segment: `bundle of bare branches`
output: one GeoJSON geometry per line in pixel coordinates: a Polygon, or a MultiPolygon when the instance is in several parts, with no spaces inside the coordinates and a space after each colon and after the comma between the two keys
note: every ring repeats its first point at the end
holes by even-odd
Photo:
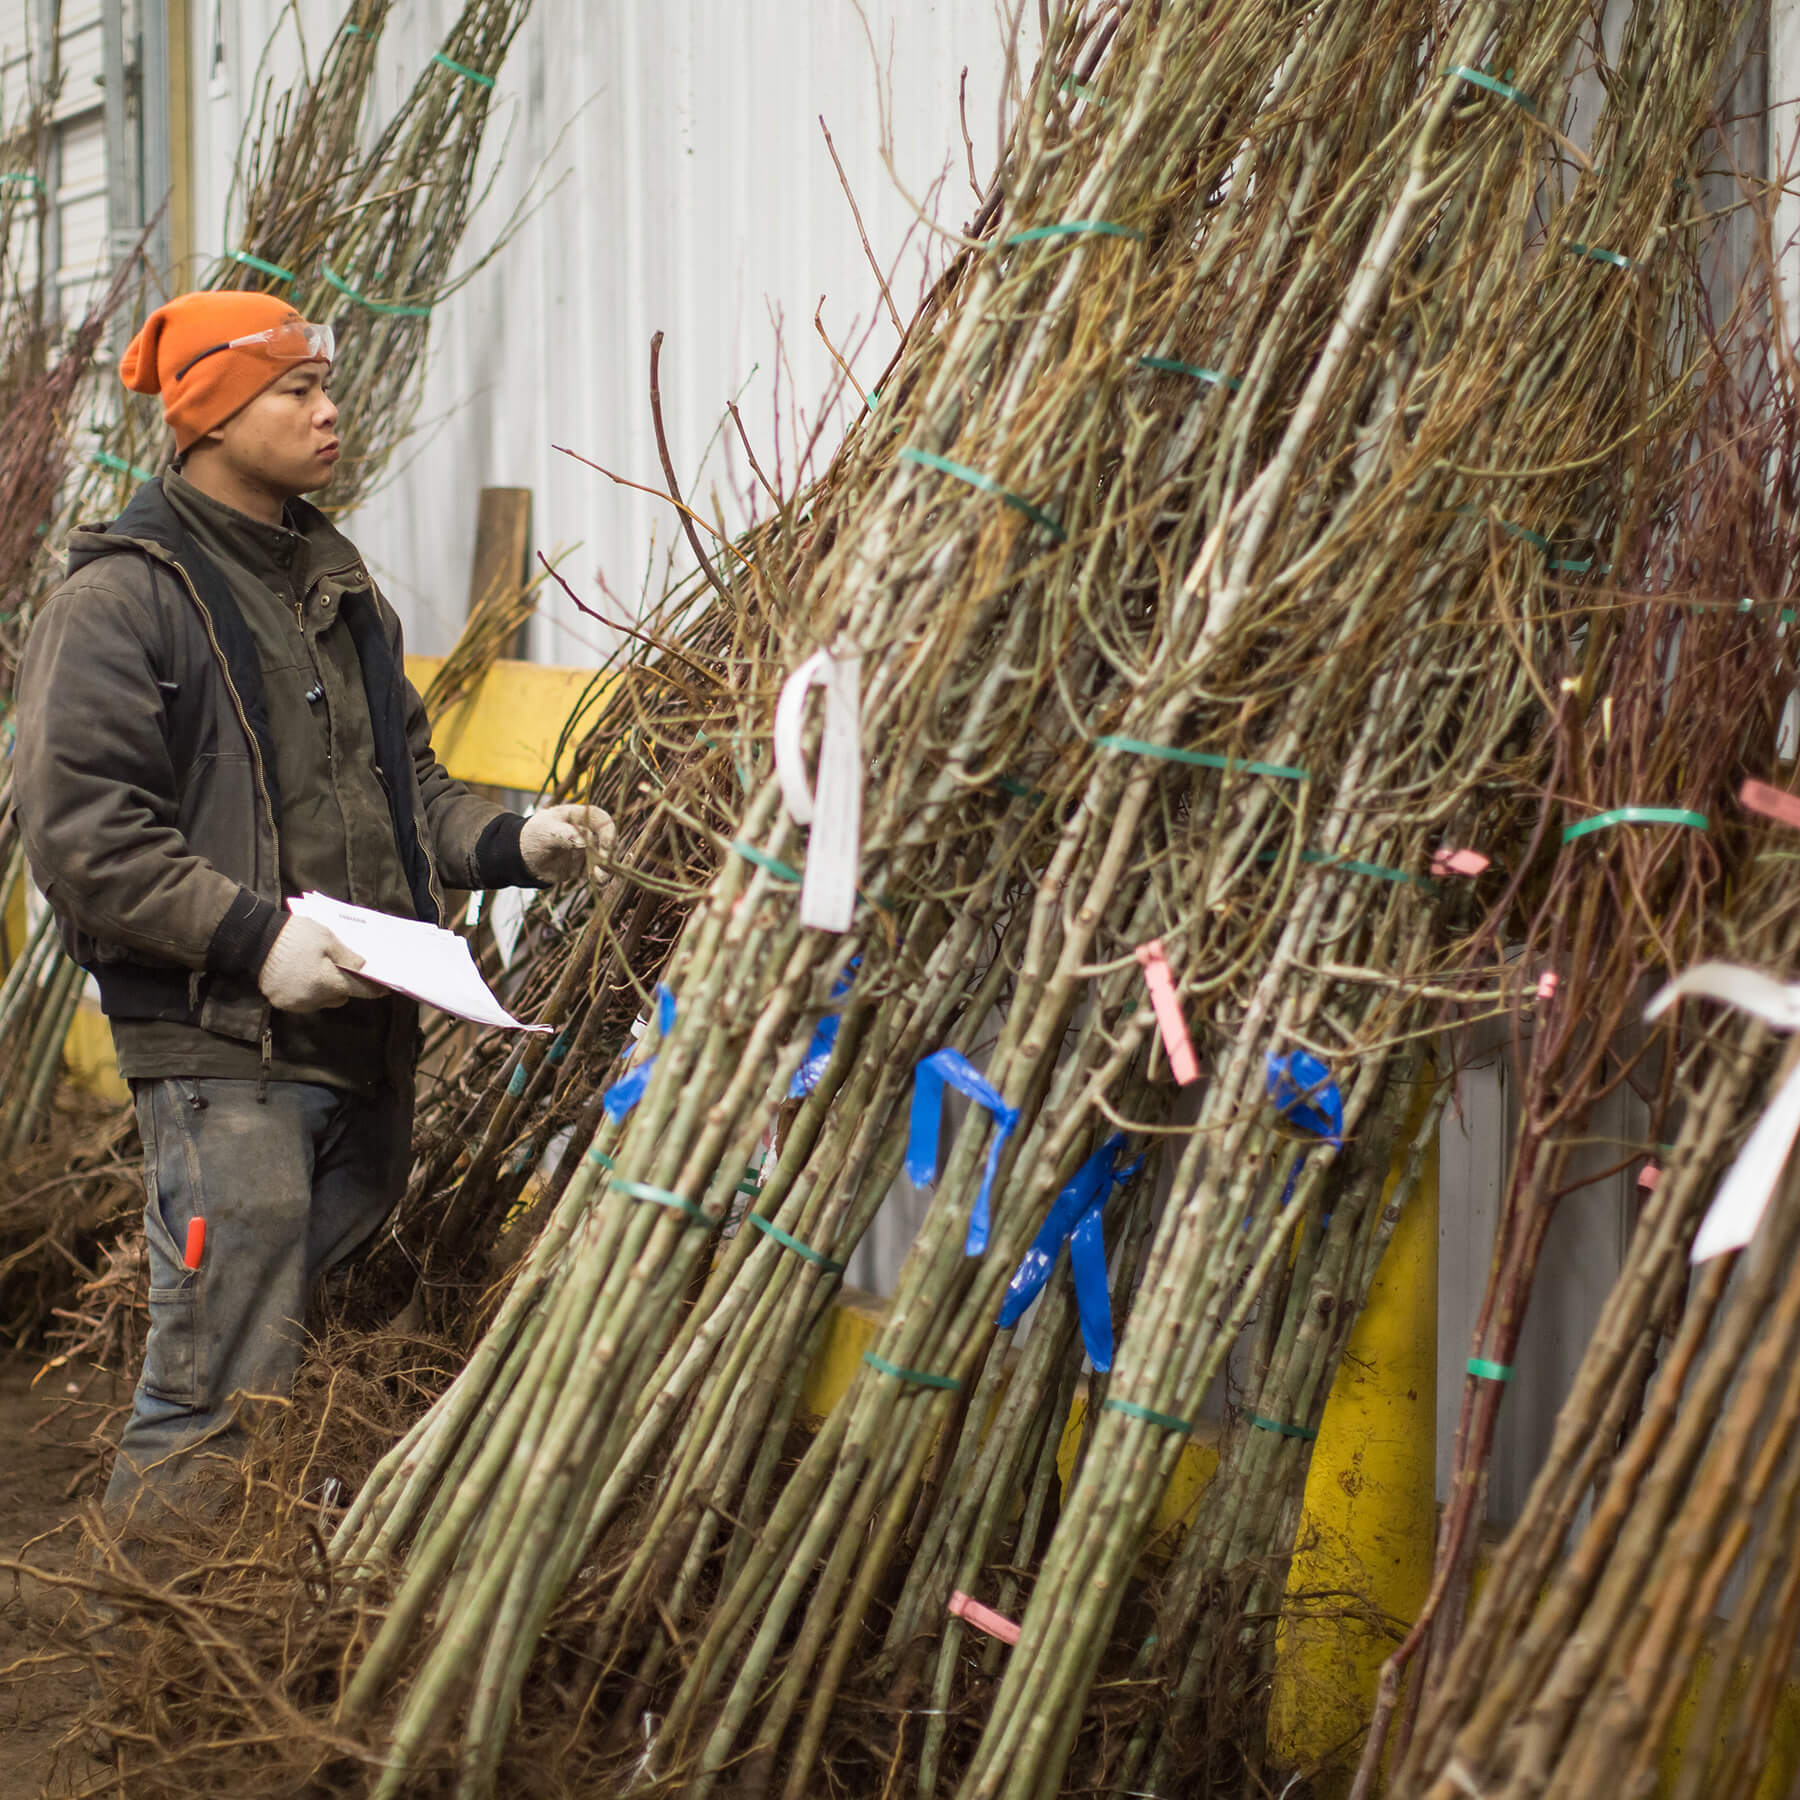
{"type": "MultiPolygon", "coordinates": [[[[1264,1771],[1259,1711],[1313,1437],[1351,1325],[1420,1173],[1446,1089],[1422,1049],[1448,1023],[1536,1009],[1542,1070],[1486,1352],[1500,1358],[1573,1132],[1621,1072],[1609,1045],[1641,975],[1706,943],[1721,882],[1739,865],[1724,807],[1744,767],[1761,768],[1794,670],[1768,618],[1714,607],[1716,580],[1781,594],[1793,561],[1785,510],[1740,515],[1791,414],[1749,434],[1737,368],[1764,315],[1711,318],[1704,269],[1723,226],[1695,203],[1744,8],[1703,0],[1637,6],[1608,39],[1578,3],[1377,4],[1352,9],[1099,7],[1057,15],[993,196],[830,469],[676,591],[573,718],[578,792],[615,812],[619,842],[587,884],[529,909],[509,996],[557,1034],[506,1048],[439,1031],[395,1256],[469,1359],[370,1470],[309,1571],[304,1654],[277,1666],[266,1628],[224,1679],[188,1656],[176,1712],[132,1714],[145,1793],[229,1754],[240,1784],[366,1767],[375,1793],[508,1791],[552,1765],[570,1785],[679,1793],[1229,1791],[1264,1771]],[[848,930],[803,926],[799,896],[822,843],[772,757],[778,693],[820,651],[858,691],[863,816],[848,930]],[[807,1378],[846,1269],[903,1169],[933,1194],[878,1335],[828,1418],[807,1422],[807,1378]],[[1238,1397],[1196,1520],[1151,1580],[1156,1514],[1184,1443],[1247,1333],[1238,1397]],[[1019,1616],[1017,1644],[972,1639],[967,1599],[1019,1616]],[[944,1083],[973,1100],[947,1147],[937,1141],[944,1083]],[[1021,1338],[1033,1247],[1049,1281],[1021,1338]]],[[[1724,1097],[1694,1090],[1667,1190],[1687,1209],[1730,1146],[1724,1097]]],[[[265,1625],[282,1539],[167,1624],[195,1648],[254,1580],[265,1625]]],[[[1645,1355],[1643,1319],[1667,1317],[1672,1225],[1653,1269],[1611,1341],[1645,1355]]],[[[1537,1601],[1543,1567],[1521,1560],[1510,1618],[1537,1601]]],[[[1655,1091],[1655,1130],[1675,1124],[1680,1072],[1655,1091]]],[[[1438,1607],[1464,1565],[1450,1537],[1438,1607]]]]}

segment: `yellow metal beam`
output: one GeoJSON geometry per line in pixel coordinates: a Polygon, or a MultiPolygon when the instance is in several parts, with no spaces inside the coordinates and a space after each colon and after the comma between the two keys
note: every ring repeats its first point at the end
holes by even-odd
{"type": "MultiPolygon", "coordinates": [[[[593,670],[500,660],[473,697],[434,722],[434,746],[444,767],[461,780],[534,793],[554,774],[566,774],[572,760],[573,738],[556,762],[558,740],[596,675],[593,670]]],[[[407,655],[406,672],[416,688],[425,691],[444,659],[407,655]]]]}
{"type": "MultiPolygon", "coordinates": [[[[1428,1592],[1434,1547],[1438,1176],[1435,1143],[1377,1272],[1367,1307],[1354,1327],[1322,1418],[1305,1494],[1302,1524],[1287,1589],[1293,1614],[1281,1625],[1270,1724],[1270,1747],[1285,1761],[1304,1768],[1327,1764],[1310,1789],[1319,1800],[1347,1792],[1372,1708],[1381,1664],[1392,1648],[1392,1640],[1360,1621],[1342,1617],[1341,1596],[1357,1595],[1391,1619],[1411,1623],[1428,1592]],[[1340,1598],[1322,1617],[1306,1617],[1305,1594],[1325,1592],[1340,1598]]],[[[1384,1192],[1384,1203],[1403,1167],[1410,1130],[1403,1135],[1384,1192]]]]}

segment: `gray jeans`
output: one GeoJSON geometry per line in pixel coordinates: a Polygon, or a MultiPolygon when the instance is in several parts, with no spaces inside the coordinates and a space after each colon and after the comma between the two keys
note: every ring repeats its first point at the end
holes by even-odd
{"type": "Polygon", "coordinates": [[[271,1081],[259,1100],[257,1081],[178,1078],[132,1082],[144,1152],[150,1322],[144,1364],[104,1502],[107,1517],[121,1520],[147,1492],[176,1507],[197,1471],[199,1448],[236,1452],[238,1396],[288,1396],[302,1353],[302,1323],[314,1282],[376,1234],[403,1193],[409,1166],[413,1097],[410,1089],[369,1096],[310,1083],[271,1081]],[[197,1270],[184,1267],[189,1222],[205,1220],[204,1247],[197,1270]]]}

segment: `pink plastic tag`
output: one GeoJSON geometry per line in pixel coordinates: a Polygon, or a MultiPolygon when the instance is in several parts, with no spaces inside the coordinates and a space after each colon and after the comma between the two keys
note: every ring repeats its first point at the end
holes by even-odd
{"type": "Polygon", "coordinates": [[[1198,1078],[1198,1067],[1162,941],[1154,940],[1137,947],[1134,953],[1144,971],[1153,1007],[1172,1072],[1178,1084],[1186,1086],[1198,1078]]]}
{"type": "Polygon", "coordinates": [[[1020,1626],[992,1609],[974,1600],[960,1590],[955,1590],[950,1599],[948,1609],[951,1614],[962,1618],[972,1625],[1010,1645],[1016,1645],[1020,1637],[1020,1626]]]}
{"type": "Polygon", "coordinates": [[[1490,857],[1471,849],[1437,850],[1433,855],[1430,871],[1433,876],[1442,877],[1453,875],[1473,878],[1485,872],[1491,863],[1490,857]]]}
{"type": "Polygon", "coordinates": [[[1654,1190],[1658,1183],[1662,1172],[1658,1164],[1648,1163],[1641,1169],[1637,1179],[1637,1187],[1645,1193],[1654,1190]]]}
{"type": "Polygon", "coordinates": [[[1537,999],[1548,1002],[1554,998],[1558,984],[1558,976],[1555,971],[1545,970],[1539,977],[1536,990],[1537,999]]]}
{"type": "Polygon", "coordinates": [[[1749,810],[1794,828],[1800,829],[1800,798],[1754,779],[1747,779],[1740,789],[1739,802],[1749,810]]]}

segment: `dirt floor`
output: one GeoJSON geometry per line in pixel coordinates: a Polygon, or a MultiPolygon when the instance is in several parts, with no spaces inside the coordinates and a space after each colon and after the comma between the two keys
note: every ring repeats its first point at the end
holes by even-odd
{"type": "MultiPolygon", "coordinates": [[[[69,1734],[85,1690],[85,1676],[69,1667],[34,1674],[17,1666],[49,1643],[67,1604],[59,1590],[8,1571],[0,1574],[0,1672],[13,1671],[0,1684],[0,1800],[35,1800],[44,1793],[58,1796],[77,1793],[96,1766],[77,1750],[57,1756],[57,1747],[69,1734]]],[[[0,1355],[0,1559],[15,1559],[36,1538],[27,1559],[53,1568],[67,1565],[72,1555],[63,1536],[44,1538],[70,1517],[84,1496],[88,1456],[63,1441],[70,1433],[40,1430],[66,1393],[54,1374],[35,1389],[30,1384],[38,1364],[18,1356],[0,1355]]]]}

